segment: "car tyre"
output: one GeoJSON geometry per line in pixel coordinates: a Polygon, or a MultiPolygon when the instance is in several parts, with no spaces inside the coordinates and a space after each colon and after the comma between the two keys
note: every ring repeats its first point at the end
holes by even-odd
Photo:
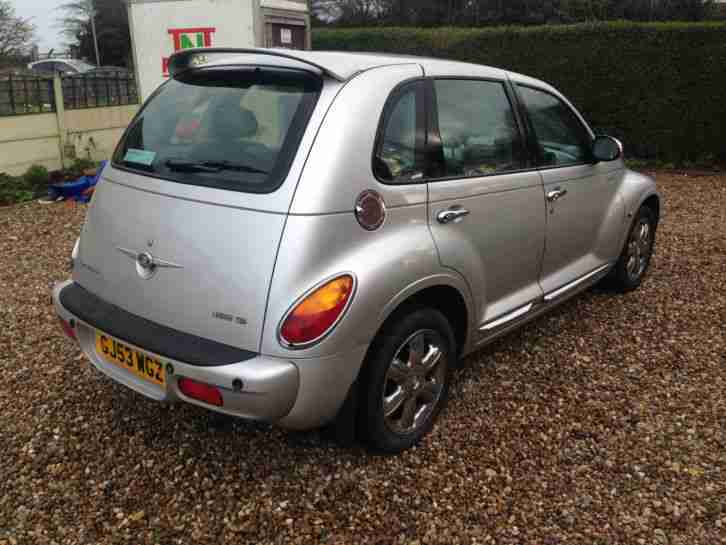
{"type": "Polygon", "coordinates": [[[654,212],[648,207],[643,206],[638,211],[633,221],[621,254],[613,270],[612,279],[615,287],[622,292],[627,292],[637,289],[640,285],[648,269],[653,252],[657,223],[654,212]]]}
{"type": "Polygon", "coordinates": [[[446,317],[438,311],[430,308],[414,308],[405,313],[399,313],[389,320],[377,336],[368,352],[361,377],[360,404],[358,411],[358,428],[362,438],[376,451],[393,454],[401,452],[417,444],[431,429],[436,418],[445,405],[448,397],[449,386],[457,352],[454,334],[446,317]]]}

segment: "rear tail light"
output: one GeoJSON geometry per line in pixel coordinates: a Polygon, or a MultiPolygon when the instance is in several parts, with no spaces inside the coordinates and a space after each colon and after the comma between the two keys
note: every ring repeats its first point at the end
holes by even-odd
{"type": "Polygon", "coordinates": [[[206,403],[210,405],[221,406],[223,405],[223,401],[221,393],[217,387],[201,382],[196,381],[188,378],[181,378],[178,382],[179,388],[184,395],[190,398],[206,403]]]}
{"type": "Polygon", "coordinates": [[[61,318],[59,318],[60,324],[62,329],[67,336],[73,340],[77,340],[77,337],[75,329],[75,325],[73,321],[67,322],[61,318]]]}
{"type": "Polygon", "coordinates": [[[308,295],[294,307],[284,320],[280,328],[280,339],[292,347],[298,347],[309,344],[323,337],[337,322],[347,307],[352,296],[354,285],[353,277],[349,275],[344,275],[328,282],[308,295]]]}

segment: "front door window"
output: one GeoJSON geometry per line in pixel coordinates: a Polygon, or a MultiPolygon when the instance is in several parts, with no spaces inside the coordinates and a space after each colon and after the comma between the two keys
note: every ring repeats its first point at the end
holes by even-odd
{"type": "Polygon", "coordinates": [[[591,153],[590,137],[585,128],[569,106],[555,96],[547,92],[525,86],[518,86],[518,93],[528,112],[537,139],[539,160],[540,165],[547,166],[563,166],[583,163],[589,161],[591,153]]]}

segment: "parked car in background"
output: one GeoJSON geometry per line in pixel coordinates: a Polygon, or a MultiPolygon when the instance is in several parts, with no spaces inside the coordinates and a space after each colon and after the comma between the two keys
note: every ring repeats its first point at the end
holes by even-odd
{"type": "Polygon", "coordinates": [[[96,69],[96,66],[76,59],[51,58],[28,63],[28,69],[43,74],[53,74],[57,73],[74,74],[84,73],[96,69]]]}
{"type": "Polygon", "coordinates": [[[648,268],[659,218],[660,198],[652,179],[624,168],[621,143],[607,136],[596,136],[570,102],[553,87],[541,81],[496,68],[433,59],[329,52],[203,49],[179,52],[170,58],[170,79],[149,99],[127,129],[97,188],[73,256],[73,278],[56,286],[52,295],[65,332],[76,340],[98,371],[154,400],[188,402],[231,415],[303,430],[332,423],[340,435],[354,429],[376,449],[395,453],[412,446],[429,431],[447,399],[452,372],[461,358],[609,276],[622,291],[638,288],[648,268]]]}

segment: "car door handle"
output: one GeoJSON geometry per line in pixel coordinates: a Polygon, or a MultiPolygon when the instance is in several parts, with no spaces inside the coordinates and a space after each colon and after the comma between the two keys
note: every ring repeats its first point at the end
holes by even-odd
{"type": "Polygon", "coordinates": [[[554,202],[565,196],[569,192],[565,189],[556,188],[555,190],[549,191],[546,195],[547,200],[550,202],[554,202]]]}
{"type": "Polygon", "coordinates": [[[451,223],[466,216],[470,214],[469,210],[465,209],[461,207],[453,207],[442,211],[438,213],[437,217],[437,221],[442,224],[446,224],[451,223]]]}

